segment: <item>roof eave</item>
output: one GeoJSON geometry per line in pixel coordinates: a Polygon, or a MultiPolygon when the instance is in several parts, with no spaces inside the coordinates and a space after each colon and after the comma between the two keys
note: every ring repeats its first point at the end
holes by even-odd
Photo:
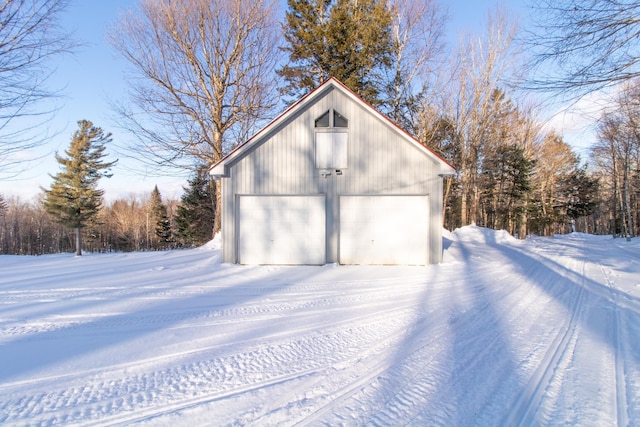
{"type": "Polygon", "coordinates": [[[381,113],[344,84],[334,77],[330,77],[326,81],[293,104],[277,117],[270,122],[248,140],[229,153],[218,162],[212,165],[209,170],[209,174],[215,179],[219,179],[224,177],[228,177],[228,169],[227,165],[244,152],[256,144],[275,127],[286,120],[300,108],[312,101],[315,97],[320,95],[326,88],[331,86],[343,88],[344,92],[354,99],[375,115],[381,118],[398,131],[412,143],[435,158],[440,164],[443,170],[439,175],[454,175],[456,172],[452,165],[432,150],[422,144],[412,135],[392,121],[385,115],[381,113]]]}
{"type": "Polygon", "coordinates": [[[441,171],[438,175],[442,177],[452,176],[456,174],[456,170],[452,168],[448,168],[448,169],[441,171]]]}
{"type": "Polygon", "coordinates": [[[220,178],[227,177],[228,175],[225,165],[221,162],[218,162],[210,167],[208,172],[209,172],[210,177],[211,175],[214,180],[219,180],[220,178]]]}
{"type": "Polygon", "coordinates": [[[215,164],[209,168],[209,174],[215,179],[228,176],[225,166],[261,140],[264,135],[268,134],[270,130],[286,120],[300,108],[311,101],[312,99],[323,91],[325,87],[329,86],[334,82],[338,82],[336,78],[331,77],[315,89],[308,93],[296,102],[290,106],[283,112],[266,125],[248,140],[241,144],[215,164]]]}

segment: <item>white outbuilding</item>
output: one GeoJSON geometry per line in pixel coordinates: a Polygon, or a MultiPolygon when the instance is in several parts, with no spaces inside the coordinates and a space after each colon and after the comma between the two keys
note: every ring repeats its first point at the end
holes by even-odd
{"type": "Polygon", "coordinates": [[[454,174],[453,167],[396,125],[336,79],[331,78],[289,108],[247,141],[210,168],[210,175],[222,182],[222,256],[225,263],[258,264],[321,265],[326,263],[359,264],[423,265],[442,262],[443,176],[454,174]]]}

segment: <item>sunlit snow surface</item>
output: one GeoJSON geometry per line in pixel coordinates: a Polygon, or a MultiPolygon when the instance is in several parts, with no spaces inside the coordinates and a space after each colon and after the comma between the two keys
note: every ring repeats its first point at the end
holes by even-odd
{"type": "Polygon", "coordinates": [[[348,266],[284,267],[221,265],[217,242],[198,249],[162,252],[26,257],[0,256],[0,424],[7,425],[277,425],[414,426],[437,425],[634,425],[640,418],[640,241],[575,234],[553,238],[514,239],[505,233],[469,226],[445,235],[443,264],[425,267],[348,266]]]}

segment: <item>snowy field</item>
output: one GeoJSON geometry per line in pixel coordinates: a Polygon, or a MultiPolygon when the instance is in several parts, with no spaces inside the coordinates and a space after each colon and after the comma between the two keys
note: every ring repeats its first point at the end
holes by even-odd
{"type": "Polygon", "coordinates": [[[381,267],[375,266],[271,267],[222,265],[216,244],[192,250],[148,253],[26,257],[0,256],[0,425],[221,425],[278,426],[301,425],[389,426],[554,425],[605,426],[640,425],[640,238],[631,241],[578,234],[518,241],[503,233],[470,226],[446,235],[444,263],[427,267],[381,267]]]}

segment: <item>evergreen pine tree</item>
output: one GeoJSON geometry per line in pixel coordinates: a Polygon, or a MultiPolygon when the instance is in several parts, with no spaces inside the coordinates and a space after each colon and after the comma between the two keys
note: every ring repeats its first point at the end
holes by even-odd
{"type": "Polygon", "coordinates": [[[478,185],[483,195],[483,203],[489,220],[483,225],[497,229],[504,229],[513,234],[517,231],[516,226],[520,223],[521,217],[525,210],[525,202],[531,188],[530,181],[531,175],[535,162],[527,157],[523,149],[517,146],[501,143],[486,152],[482,166],[484,171],[478,185]]]}
{"type": "Polygon", "coordinates": [[[378,97],[382,87],[380,71],[386,67],[390,67],[393,44],[391,33],[391,15],[384,0],[288,0],[288,9],[286,16],[285,38],[288,45],[284,48],[290,54],[290,63],[282,68],[279,72],[288,82],[288,94],[295,96],[314,88],[331,76],[335,77],[367,101],[375,105],[381,102],[378,97]]]}
{"type": "Polygon", "coordinates": [[[194,177],[188,181],[188,188],[185,188],[186,193],[181,197],[181,202],[177,208],[177,213],[175,218],[176,228],[176,236],[183,245],[201,245],[209,241],[212,237],[213,224],[215,212],[213,203],[214,197],[206,168],[199,168],[194,177]]]}
{"type": "Polygon", "coordinates": [[[561,185],[559,201],[563,205],[566,210],[566,214],[570,219],[575,219],[592,214],[596,209],[598,202],[598,196],[599,182],[597,178],[592,177],[587,174],[586,166],[581,168],[576,168],[561,185]]]}
{"type": "Polygon", "coordinates": [[[150,213],[154,230],[154,235],[157,239],[159,248],[166,248],[172,243],[172,234],[170,221],[167,214],[167,209],[162,200],[161,195],[156,184],[151,194],[150,205],[150,213]]]}
{"type": "Polygon", "coordinates": [[[117,162],[103,162],[105,144],[111,141],[111,133],[105,134],[101,128],[95,127],[90,121],[82,120],[78,122],[79,129],[74,133],[69,149],[65,151],[66,157],[59,156],[56,152],[56,160],[61,165],[62,171],[55,175],[50,190],[45,190],[44,208],[58,223],[75,230],[76,250],[76,255],[82,255],[82,230],[95,216],[101,207],[103,192],[97,188],[98,181],[102,176],[111,177],[107,170],[117,162]]]}

